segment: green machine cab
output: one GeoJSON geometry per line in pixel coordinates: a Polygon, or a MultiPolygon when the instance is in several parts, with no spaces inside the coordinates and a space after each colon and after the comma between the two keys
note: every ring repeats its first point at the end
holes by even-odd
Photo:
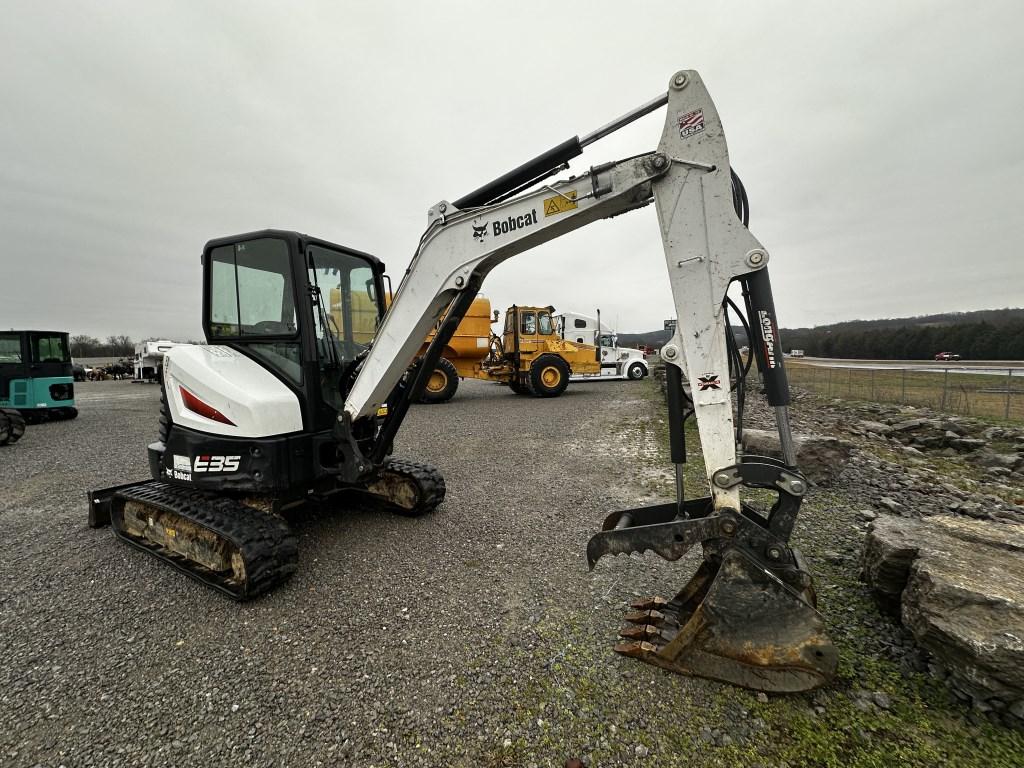
{"type": "Polygon", "coordinates": [[[0,332],[0,408],[17,410],[29,424],[46,419],[73,419],[78,413],[75,406],[72,367],[67,333],[54,331],[13,330],[0,332]]]}

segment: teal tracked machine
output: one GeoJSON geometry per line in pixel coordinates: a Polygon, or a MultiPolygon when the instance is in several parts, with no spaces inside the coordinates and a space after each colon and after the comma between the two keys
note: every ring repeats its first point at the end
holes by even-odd
{"type": "Polygon", "coordinates": [[[62,420],[75,418],[79,412],[75,406],[72,366],[67,333],[55,331],[11,330],[0,332],[0,445],[15,442],[24,431],[24,425],[50,419],[62,420]]]}

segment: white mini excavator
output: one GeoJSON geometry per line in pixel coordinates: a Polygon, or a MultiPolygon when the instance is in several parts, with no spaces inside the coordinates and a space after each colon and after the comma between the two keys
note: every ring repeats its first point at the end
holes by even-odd
{"type": "Polygon", "coordinates": [[[208,345],[173,348],[164,357],[159,439],[148,447],[152,479],[89,493],[90,525],[111,525],[117,536],[240,600],[271,590],[297,568],[297,544],[283,516],[347,491],[371,495],[404,515],[420,515],[434,510],[445,497],[442,475],[429,465],[390,458],[393,440],[411,404],[419,400],[442,351],[492,269],[510,257],[593,222],[655,204],[678,321],[675,333],[661,351],[666,367],[670,452],[676,475],[676,501],[613,513],[587,546],[591,569],[605,555],[650,551],[674,561],[699,543],[704,558],[696,574],[673,600],[654,598],[635,604],[617,651],[667,668],[767,691],[801,691],[825,684],[835,672],[837,655],[817,610],[809,568],[788,542],[808,483],[797,469],[788,420],[789,396],[767,268],[769,255],[747,228],[747,197],[730,164],[720,117],[697,72],[681,71],[671,77],[667,92],[582,138],[575,136],[466,196],[434,205],[412,261],[386,312],[384,264],[370,255],[295,232],[269,230],[213,240],[203,250],[203,324],[208,345]],[[642,116],[664,107],[668,113],[658,149],[559,180],[550,180],[588,145],[642,116]],[[777,419],[783,459],[737,455],[747,376],[753,358],[777,419]],[[684,421],[696,416],[711,495],[687,499],[683,490],[684,421]],[[745,361],[731,332],[730,311],[747,327],[753,355],[745,361]],[[775,501],[767,512],[741,500],[741,490],[767,491],[775,501]],[[743,310],[727,295],[733,282],[742,287],[743,310]],[[432,343],[411,369],[425,337],[436,326],[432,343]]]}

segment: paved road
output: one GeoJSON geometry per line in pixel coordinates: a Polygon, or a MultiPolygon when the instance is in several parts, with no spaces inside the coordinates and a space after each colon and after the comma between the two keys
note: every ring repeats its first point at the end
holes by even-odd
{"type": "Polygon", "coordinates": [[[887,361],[851,360],[803,357],[790,361],[812,365],[817,367],[874,369],[879,370],[906,370],[942,373],[947,370],[958,373],[998,375],[1006,375],[1011,370],[1014,377],[1024,377],[1024,361],[965,361],[949,362],[927,361],[887,361]]]}

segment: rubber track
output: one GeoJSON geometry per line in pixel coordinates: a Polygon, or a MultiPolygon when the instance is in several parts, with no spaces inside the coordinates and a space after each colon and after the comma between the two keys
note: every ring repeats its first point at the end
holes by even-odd
{"type": "Polygon", "coordinates": [[[26,430],[26,423],[19,411],[12,409],[0,409],[0,446],[5,445],[12,445],[20,439],[26,430]]]}
{"type": "Polygon", "coordinates": [[[115,533],[124,540],[173,565],[197,580],[219,589],[239,601],[251,599],[271,590],[297,570],[298,550],[297,539],[283,519],[248,506],[230,498],[155,482],[150,482],[117,491],[117,499],[134,501],[171,512],[215,533],[236,547],[244,562],[246,579],[243,585],[231,584],[217,574],[174,553],[169,553],[150,543],[136,539],[118,529],[119,515],[112,515],[115,533]]]}
{"type": "Polygon", "coordinates": [[[22,437],[26,430],[26,422],[19,412],[15,411],[14,412],[8,411],[7,414],[10,427],[10,434],[9,441],[11,444],[16,443],[22,437]]]}
{"type": "Polygon", "coordinates": [[[400,459],[390,459],[384,463],[382,469],[413,479],[420,491],[419,498],[414,508],[406,510],[401,510],[400,514],[411,517],[417,517],[431,512],[444,501],[446,490],[446,486],[443,476],[437,468],[429,464],[416,462],[400,459]]]}

